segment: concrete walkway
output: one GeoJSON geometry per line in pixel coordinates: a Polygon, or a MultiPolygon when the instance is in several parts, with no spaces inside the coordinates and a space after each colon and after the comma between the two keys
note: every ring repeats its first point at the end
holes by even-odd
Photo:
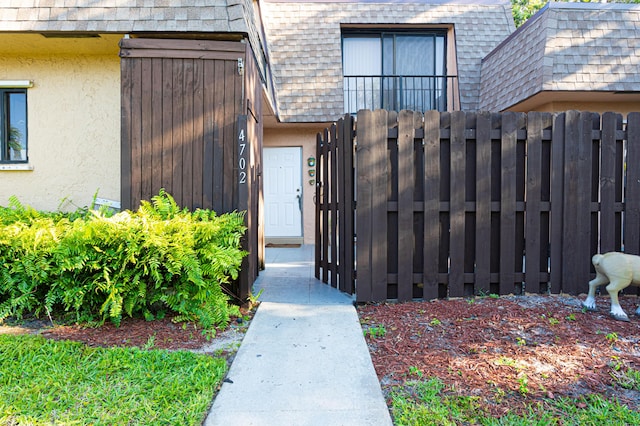
{"type": "Polygon", "coordinates": [[[240,347],[228,374],[228,382],[224,383],[205,422],[205,426],[265,425],[372,426],[392,424],[371,360],[351,297],[314,279],[313,246],[298,248],[268,248],[266,254],[266,270],[262,271],[254,287],[255,294],[262,288],[261,302],[240,347]]]}

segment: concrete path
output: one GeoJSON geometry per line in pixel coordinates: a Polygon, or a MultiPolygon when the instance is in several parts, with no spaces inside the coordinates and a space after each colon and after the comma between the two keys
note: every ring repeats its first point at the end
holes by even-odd
{"type": "Polygon", "coordinates": [[[314,279],[313,246],[298,248],[268,248],[266,254],[266,270],[262,271],[254,287],[255,294],[262,288],[261,302],[240,347],[228,374],[230,382],[224,383],[204,424],[208,426],[289,425],[301,426],[310,425],[327,426],[331,425],[372,426],[392,424],[371,360],[351,297],[314,279]]]}

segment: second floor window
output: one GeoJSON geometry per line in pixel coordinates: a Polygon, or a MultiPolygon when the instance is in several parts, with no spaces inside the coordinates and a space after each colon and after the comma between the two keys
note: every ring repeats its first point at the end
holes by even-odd
{"type": "Polygon", "coordinates": [[[26,93],[26,89],[0,89],[0,163],[27,162],[27,116],[26,93]]]}
{"type": "Polygon", "coordinates": [[[343,50],[344,98],[345,112],[354,113],[361,109],[376,109],[380,108],[398,111],[404,109],[423,111],[433,109],[442,111],[447,109],[447,80],[453,78],[446,75],[446,33],[437,31],[425,32],[398,32],[356,32],[343,34],[343,50]]]}

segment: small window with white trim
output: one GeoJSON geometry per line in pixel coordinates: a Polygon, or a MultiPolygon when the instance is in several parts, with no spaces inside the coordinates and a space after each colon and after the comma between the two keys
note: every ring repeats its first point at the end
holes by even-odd
{"type": "Polygon", "coordinates": [[[0,87],[0,163],[28,163],[27,124],[27,88],[14,88],[0,87]]]}

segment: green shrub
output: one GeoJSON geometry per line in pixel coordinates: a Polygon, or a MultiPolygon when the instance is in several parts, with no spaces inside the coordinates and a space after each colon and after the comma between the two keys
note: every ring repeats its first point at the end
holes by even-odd
{"type": "Polygon", "coordinates": [[[61,310],[74,313],[79,321],[103,321],[108,318],[118,325],[123,315],[143,315],[149,319],[169,311],[177,315],[176,320],[196,321],[207,329],[228,323],[231,308],[222,286],[237,278],[244,253],[240,247],[240,240],[245,230],[242,213],[235,212],[218,216],[214,211],[180,209],[171,196],[162,190],[151,202],[143,201],[137,212],[126,211],[112,215],[87,209],[68,214],[39,212],[21,205],[13,198],[9,208],[0,208],[0,320],[10,316],[20,317],[26,312],[39,314],[61,310]]]}

